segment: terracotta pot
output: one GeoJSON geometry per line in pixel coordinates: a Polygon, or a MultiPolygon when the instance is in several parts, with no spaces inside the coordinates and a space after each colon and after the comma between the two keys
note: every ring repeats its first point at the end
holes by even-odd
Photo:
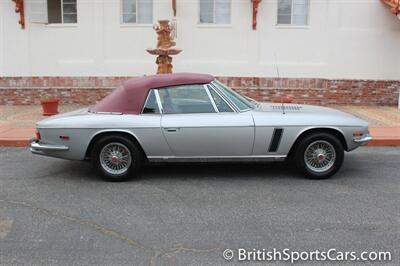
{"type": "Polygon", "coordinates": [[[58,109],[59,99],[51,99],[47,100],[41,100],[41,104],[43,109],[43,115],[46,116],[50,116],[58,114],[58,109]]]}

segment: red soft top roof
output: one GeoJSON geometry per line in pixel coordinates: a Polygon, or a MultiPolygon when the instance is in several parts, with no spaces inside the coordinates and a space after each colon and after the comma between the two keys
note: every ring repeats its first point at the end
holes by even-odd
{"type": "Polygon", "coordinates": [[[122,86],[118,88],[91,108],[90,109],[91,112],[115,112],[129,114],[139,114],[141,111],[149,90],[153,88],[160,88],[172,86],[191,84],[205,84],[210,82],[215,79],[213,76],[205,74],[178,73],[176,74],[163,74],[139,77],[128,80],[123,82],[122,86]]]}

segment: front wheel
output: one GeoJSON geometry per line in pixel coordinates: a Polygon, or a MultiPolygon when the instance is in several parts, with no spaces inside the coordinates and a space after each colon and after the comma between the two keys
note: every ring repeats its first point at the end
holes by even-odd
{"type": "Polygon", "coordinates": [[[108,181],[124,181],[138,174],[143,162],[143,156],[141,150],[128,138],[124,136],[114,135],[109,135],[98,140],[95,145],[92,152],[92,158],[94,166],[99,173],[108,181]]]}
{"type": "Polygon", "coordinates": [[[295,158],[295,162],[298,169],[300,171],[307,177],[315,179],[322,179],[330,177],[336,173],[340,169],[344,159],[344,151],[342,143],[333,135],[326,133],[317,133],[307,136],[301,140],[296,150],[295,158]]]}

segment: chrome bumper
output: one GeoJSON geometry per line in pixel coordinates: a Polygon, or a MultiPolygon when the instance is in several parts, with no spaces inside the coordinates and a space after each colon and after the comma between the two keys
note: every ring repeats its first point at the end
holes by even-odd
{"type": "Polygon", "coordinates": [[[32,153],[41,154],[42,152],[49,151],[65,151],[69,150],[69,147],[62,145],[43,144],[38,141],[39,140],[33,140],[31,143],[30,148],[31,146],[30,150],[32,153]]]}
{"type": "Polygon", "coordinates": [[[373,139],[372,136],[368,135],[370,134],[367,134],[363,135],[364,136],[357,138],[355,138],[352,140],[356,143],[362,144],[372,140],[373,139]]]}

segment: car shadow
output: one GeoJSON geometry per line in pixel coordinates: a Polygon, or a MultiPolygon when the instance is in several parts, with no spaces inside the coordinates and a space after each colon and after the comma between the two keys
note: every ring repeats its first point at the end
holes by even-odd
{"type": "MultiPolygon", "coordinates": [[[[287,162],[203,162],[199,163],[191,162],[182,163],[172,162],[164,162],[162,163],[155,163],[145,164],[139,176],[132,178],[130,182],[146,180],[202,180],[206,178],[213,180],[225,179],[232,180],[282,179],[295,180],[309,180],[297,172],[292,165],[287,162]]],[[[98,182],[104,182],[104,179],[99,176],[90,162],[69,161],[53,158],[43,158],[35,157],[32,161],[26,162],[30,171],[26,176],[37,179],[56,178],[60,178],[67,180],[98,182]]],[[[365,165],[364,154],[351,153],[353,154],[347,154],[342,167],[339,172],[329,179],[330,181],[345,179],[350,176],[367,177],[370,169],[365,165]]]]}
{"type": "MultiPolygon", "coordinates": [[[[227,180],[249,180],[268,179],[272,180],[277,179],[310,180],[305,177],[296,171],[293,165],[287,162],[200,162],[191,162],[183,163],[169,162],[167,163],[153,163],[145,164],[139,175],[132,178],[129,182],[148,180],[176,180],[202,180],[206,179],[227,180]]],[[[90,162],[64,161],[57,161],[57,171],[48,175],[61,175],[65,178],[69,179],[84,180],[88,180],[92,182],[101,182],[105,180],[97,174],[90,162]]],[[[355,167],[350,163],[345,161],[341,170],[328,180],[338,180],[359,172],[362,168],[355,167]]]]}
{"type": "Polygon", "coordinates": [[[145,166],[142,171],[140,177],[137,179],[150,179],[154,180],[159,179],[171,179],[175,180],[194,179],[202,179],[206,178],[211,179],[243,179],[250,180],[248,179],[284,178],[297,179],[302,177],[297,173],[289,163],[283,162],[219,162],[218,163],[210,162],[206,163],[153,163],[145,166]]]}
{"type": "MultiPolygon", "coordinates": [[[[218,162],[196,163],[192,162],[188,163],[179,163],[172,162],[168,163],[152,163],[144,165],[139,175],[131,179],[130,183],[141,180],[164,180],[168,179],[172,180],[203,179],[229,179],[233,180],[238,179],[248,179],[284,178],[295,179],[304,178],[296,172],[290,164],[285,162],[218,162]]],[[[84,179],[92,182],[103,181],[102,177],[97,174],[90,162],[66,161],[58,161],[53,164],[53,169],[58,169],[45,175],[48,176],[61,176],[64,178],[78,180],[84,179]]]]}

